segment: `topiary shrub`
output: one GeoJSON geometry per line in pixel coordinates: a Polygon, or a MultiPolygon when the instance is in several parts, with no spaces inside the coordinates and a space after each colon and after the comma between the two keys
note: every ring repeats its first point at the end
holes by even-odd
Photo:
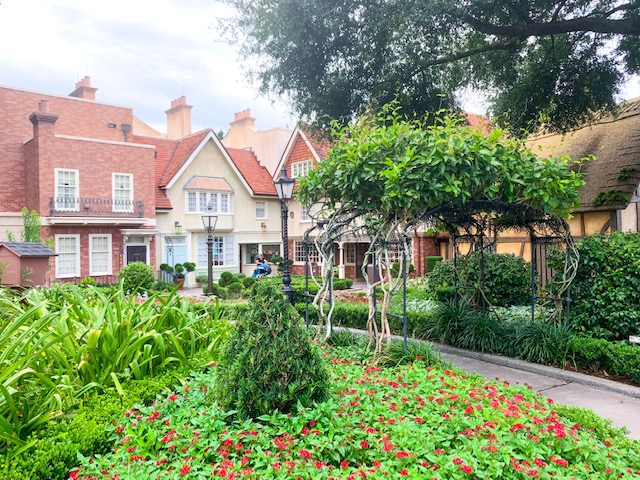
{"type": "MultiPolygon", "coordinates": [[[[213,282],[212,287],[212,294],[222,299],[226,299],[227,297],[227,290],[224,288],[213,282]]],[[[203,292],[204,294],[208,293],[208,284],[204,284],[202,288],[203,288],[203,292]]]]}
{"type": "Polygon", "coordinates": [[[640,233],[633,233],[614,232],[608,235],[587,236],[577,246],[580,259],[576,276],[571,286],[571,320],[574,326],[587,332],[592,336],[613,340],[626,340],[631,335],[640,335],[640,233]]]}
{"type": "MultiPolygon", "coordinates": [[[[527,305],[531,300],[531,283],[530,264],[521,258],[511,254],[484,254],[485,274],[484,282],[486,299],[495,306],[527,305]]],[[[454,289],[454,268],[453,259],[438,263],[429,274],[427,281],[427,291],[431,297],[440,301],[447,301],[453,299],[454,289]]],[[[458,259],[458,285],[467,287],[459,292],[467,295],[471,292],[475,292],[470,295],[477,305],[480,301],[480,254],[473,253],[458,259]]]]}
{"type": "Polygon", "coordinates": [[[256,281],[256,279],[252,277],[246,277],[242,279],[242,283],[245,289],[247,289],[251,288],[256,281]]]}
{"type": "Polygon", "coordinates": [[[254,286],[251,298],[251,307],[244,316],[240,318],[221,359],[214,389],[214,396],[224,410],[236,410],[240,419],[254,418],[278,410],[283,413],[292,412],[298,405],[307,406],[326,398],[329,385],[328,373],[318,350],[313,346],[299,316],[284,296],[278,286],[265,282],[259,282],[254,286]]]}
{"type": "Polygon", "coordinates": [[[236,277],[235,277],[233,273],[226,271],[221,273],[220,278],[218,282],[218,285],[222,287],[226,287],[233,282],[236,277]]]}
{"type": "Polygon", "coordinates": [[[233,298],[240,298],[243,294],[244,288],[243,284],[239,281],[234,279],[234,281],[228,285],[226,289],[228,294],[228,297],[233,298]]]}
{"type": "Polygon", "coordinates": [[[132,292],[136,290],[139,292],[145,292],[151,289],[155,281],[154,272],[152,267],[142,262],[132,262],[125,266],[119,273],[119,279],[123,285],[123,290],[126,292],[132,292]]]}

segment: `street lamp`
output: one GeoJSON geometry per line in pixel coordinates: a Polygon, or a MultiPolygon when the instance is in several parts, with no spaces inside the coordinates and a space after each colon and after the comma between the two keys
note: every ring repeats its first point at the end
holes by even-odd
{"type": "Polygon", "coordinates": [[[212,265],[213,263],[213,233],[218,219],[217,215],[214,215],[212,209],[212,205],[208,204],[206,213],[202,214],[202,220],[205,232],[207,233],[207,245],[208,261],[207,265],[208,285],[206,295],[209,296],[213,295],[212,265]]]}
{"type": "Polygon", "coordinates": [[[287,176],[284,165],[281,172],[280,178],[274,182],[281,205],[282,221],[282,229],[284,266],[283,285],[283,292],[291,304],[293,304],[294,291],[290,285],[291,279],[289,269],[288,233],[288,205],[292,198],[295,180],[287,176]]]}

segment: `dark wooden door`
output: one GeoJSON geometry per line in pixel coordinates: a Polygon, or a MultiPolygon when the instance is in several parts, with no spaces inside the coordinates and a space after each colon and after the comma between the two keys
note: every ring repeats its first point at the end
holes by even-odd
{"type": "Polygon", "coordinates": [[[140,262],[147,263],[147,246],[127,246],[127,264],[134,262],[140,262]]]}

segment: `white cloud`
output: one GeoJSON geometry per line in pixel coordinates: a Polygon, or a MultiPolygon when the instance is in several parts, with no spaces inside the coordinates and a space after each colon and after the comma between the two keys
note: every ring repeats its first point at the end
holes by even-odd
{"type": "MultiPolygon", "coordinates": [[[[249,85],[243,74],[234,49],[220,41],[214,27],[216,16],[228,14],[228,8],[213,0],[0,0],[0,85],[64,95],[72,92],[76,81],[86,75],[90,76],[99,101],[131,107],[137,117],[160,130],[165,128],[165,112],[174,98],[184,95],[192,106],[193,131],[205,128],[226,129],[235,112],[250,108],[259,128],[294,126],[295,120],[283,103],[271,104],[270,100],[259,96],[256,87],[249,85]]],[[[466,97],[465,109],[483,114],[487,106],[481,95],[474,94],[466,97]]],[[[640,82],[636,76],[624,87],[622,98],[640,96],[640,82]]]]}
{"type": "Polygon", "coordinates": [[[111,0],[107,2],[70,0],[2,0],[0,10],[0,84],[14,87],[63,95],[72,92],[76,81],[86,75],[90,76],[99,101],[131,107],[137,117],[161,130],[165,129],[165,113],[173,99],[185,95],[192,106],[193,130],[204,128],[226,129],[235,112],[250,108],[259,128],[286,126],[293,127],[294,120],[283,104],[272,105],[267,99],[258,97],[257,90],[245,80],[233,48],[219,41],[215,30],[210,28],[221,7],[217,2],[209,0],[111,0]]]}

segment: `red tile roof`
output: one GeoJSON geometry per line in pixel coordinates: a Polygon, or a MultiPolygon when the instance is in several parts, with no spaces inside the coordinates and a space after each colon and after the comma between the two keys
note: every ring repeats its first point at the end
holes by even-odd
{"type": "Polygon", "coordinates": [[[493,127],[490,120],[485,116],[480,115],[467,112],[462,112],[467,121],[470,127],[478,130],[484,134],[489,135],[493,127]]]}
{"type": "Polygon", "coordinates": [[[320,160],[326,159],[328,154],[329,150],[335,146],[333,142],[329,139],[323,137],[316,132],[308,126],[304,125],[300,125],[300,129],[304,134],[310,144],[310,146],[315,152],[318,156],[320,160]]]}
{"type": "Polygon", "coordinates": [[[260,165],[255,155],[252,151],[243,149],[227,148],[230,157],[253,192],[254,195],[271,195],[276,196],[277,194],[273,180],[266,168],[260,165]]]}
{"type": "MultiPolygon", "coordinates": [[[[158,138],[138,136],[132,137],[135,143],[155,146],[157,154],[155,159],[156,201],[156,209],[171,209],[172,207],[164,189],[171,180],[212,130],[206,129],[188,136],[180,140],[173,140],[158,138]]],[[[272,179],[265,167],[261,166],[252,151],[239,149],[227,149],[229,156],[254,194],[259,195],[276,195],[275,187],[272,179]]],[[[224,179],[225,189],[231,189],[224,179]]]]}
{"type": "Polygon", "coordinates": [[[141,144],[152,145],[156,147],[155,167],[156,195],[156,208],[161,209],[171,209],[172,206],[164,190],[167,184],[185,163],[189,157],[211,130],[206,129],[188,136],[180,140],[172,140],[159,138],[138,136],[133,136],[133,142],[141,144]]]}

